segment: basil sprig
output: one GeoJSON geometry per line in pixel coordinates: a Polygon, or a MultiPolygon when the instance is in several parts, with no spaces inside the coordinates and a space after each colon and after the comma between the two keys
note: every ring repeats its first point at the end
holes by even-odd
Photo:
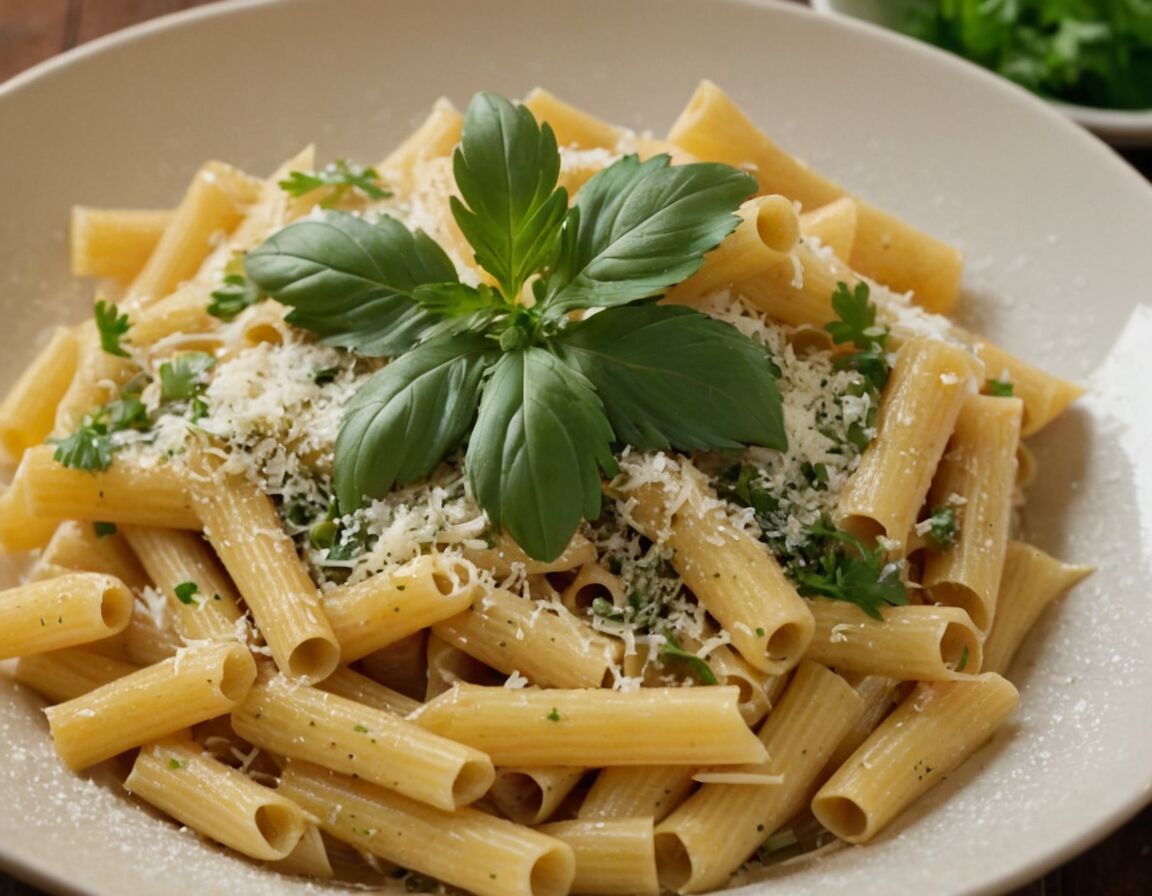
{"type": "Polygon", "coordinates": [[[446,455],[467,442],[464,462],[471,490],[495,527],[504,527],[530,556],[547,561],[561,554],[580,522],[600,514],[600,477],[618,472],[612,446],[626,443],[642,449],[733,450],[749,444],[786,448],[780,397],[766,351],[731,326],[685,308],[647,302],[700,269],[704,256],[737,226],[736,208],[757,189],[753,177],[725,165],[705,163],[671,167],[665,155],[642,162],[628,155],[591,178],[571,204],[559,181],[560,159],[552,129],[537,123],[528,109],[484,92],[469,105],[453,166],[460,197],[451,199],[452,214],[494,286],[462,284],[447,254],[429,237],[384,214],[373,222],[339,212],[288,226],[246,256],[247,276],[263,291],[292,308],[287,320],[316,334],[322,342],[391,360],[364,385],[346,409],[336,444],[334,486],[343,513],[430,473],[446,455]],[[576,322],[570,312],[588,308],[605,309],[576,322]]]}

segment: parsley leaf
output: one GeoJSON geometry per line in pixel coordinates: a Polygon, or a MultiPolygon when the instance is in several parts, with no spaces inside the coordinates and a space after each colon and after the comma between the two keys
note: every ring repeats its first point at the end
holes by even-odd
{"type": "Polygon", "coordinates": [[[397,483],[404,484],[429,474],[446,454],[460,442],[477,413],[481,378],[498,354],[492,342],[474,333],[431,339],[379,370],[354,396],[345,411],[335,446],[336,464],[334,484],[340,506],[348,510],[360,505],[364,497],[381,498],[397,483]]]}
{"type": "Polygon", "coordinates": [[[473,98],[466,113],[461,142],[453,157],[454,176],[462,199],[451,198],[451,209],[459,227],[475,251],[476,261],[493,276],[506,300],[515,302],[526,279],[550,261],[559,237],[559,228],[568,208],[567,190],[557,186],[560,161],[555,137],[549,124],[538,125],[530,110],[491,93],[479,93],[473,98]]]}
{"type": "Polygon", "coordinates": [[[1145,0],[951,0],[941,3],[906,3],[896,25],[906,32],[968,58],[1040,94],[1087,105],[1125,109],[1146,109],[1152,106],[1152,6],[1145,0]]]}
{"type": "Polygon", "coordinates": [[[876,326],[876,310],[870,300],[870,289],[866,282],[859,282],[852,291],[846,283],[838,282],[831,299],[833,309],[840,319],[824,325],[836,344],[852,343],[859,349],[866,350],[876,346],[883,347],[886,337],[886,332],[876,326]]]}
{"type": "Polygon", "coordinates": [[[987,379],[985,386],[987,394],[998,397],[1012,397],[1014,394],[1014,386],[1012,382],[995,379],[987,379]]]}
{"type": "Polygon", "coordinates": [[[926,536],[929,545],[936,551],[944,551],[954,543],[958,535],[958,523],[956,513],[953,507],[948,505],[944,505],[934,509],[928,519],[928,529],[926,536]]]}
{"type": "Polygon", "coordinates": [[[257,286],[242,274],[232,273],[224,277],[220,287],[210,293],[211,300],[207,308],[207,313],[226,322],[232,320],[247,308],[261,301],[265,297],[257,286]]]}
{"type": "Polygon", "coordinates": [[[579,372],[542,347],[504,353],[494,366],[481,398],[478,416],[464,460],[472,490],[494,527],[504,526],[515,541],[531,556],[545,561],[557,558],[567,546],[581,519],[596,519],[601,503],[599,467],[610,477],[618,471],[611,449],[612,431],[591,383],[579,372]]]}
{"type": "Polygon", "coordinates": [[[97,538],[102,538],[116,534],[118,530],[115,523],[100,521],[93,522],[93,531],[97,538]]]}
{"type": "Polygon", "coordinates": [[[175,596],[182,604],[191,605],[195,603],[195,595],[199,593],[199,589],[197,583],[193,581],[185,581],[176,585],[173,590],[175,596]]]}
{"type": "Polygon", "coordinates": [[[907,604],[906,589],[896,569],[887,565],[883,548],[868,549],[857,537],[826,522],[821,522],[811,528],[811,534],[818,539],[815,562],[811,567],[793,567],[790,571],[802,594],[809,596],[817,595],[853,603],[874,619],[882,619],[881,608],[886,605],[895,606],[907,604]]]}
{"type": "Polygon", "coordinates": [[[350,190],[357,190],[369,199],[382,199],[393,195],[383,187],[381,177],[374,168],[350,162],[344,159],[338,159],[313,174],[297,171],[291,172],[287,178],[278,182],[279,187],[292,197],[300,197],[320,188],[330,188],[330,193],[318,203],[325,208],[339,203],[350,190]]]}
{"type": "Polygon", "coordinates": [[[203,377],[216,363],[216,358],[212,355],[201,352],[189,352],[175,356],[171,361],[162,363],[159,369],[162,399],[166,401],[190,401],[199,396],[203,388],[203,377]]]}
{"type": "Polygon", "coordinates": [[[542,290],[544,309],[553,318],[575,308],[615,306],[654,296],[698,271],[704,255],[736,228],[739,220],[735,213],[741,202],[756,192],[757,184],[752,176],[725,165],[710,163],[669,166],[669,156],[660,155],[641,163],[636,156],[626,156],[595,175],[581,188],[565,221],[559,257],[542,290]]]}
{"type": "Polygon", "coordinates": [[[94,312],[95,320],[102,348],[107,353],[122,357],[129,357],[128,352],[121,346],[121,340],[131,327],[127,314],[119,315],[117,306],[113,303],[101,300],[96,302],[94,312]]]}
{"type": "Polygon", "coordinates": [[[248,253],[245,264],[248,277],[262,290],[293,309],[286,320],[317,335],[323,343],[353,349],[367,356],[393,356],[411,349],[440,318],[412,300],[414,289],[425,284],[456,283],[458,279],[454,266],[443,250],[426,233],[410,231],[396,219],[382,215],[374,224],[345,213],[331,212],[322,220],[307,220],[291,224],[248,253]]]}
{"type": "Polygon", "coordinates": [[[645,450],[739,450],[748,442],[782,450],[787,446],[778,388],[765,350],[731,326],[688,308],[639,304],[608,309],[565,329],[554,340],[562,356],[580,370],[596,388],[617,439],[645,450]]]}
{"type": "Polygon", "coordinates": [[[53,459],[66,467],[96,472],[105,470],[111,465],[114,448],[111,440],[107,423],[107,416],[102,410],[94,414],[86,415],[75,432],[57,442],[53,459]]]}

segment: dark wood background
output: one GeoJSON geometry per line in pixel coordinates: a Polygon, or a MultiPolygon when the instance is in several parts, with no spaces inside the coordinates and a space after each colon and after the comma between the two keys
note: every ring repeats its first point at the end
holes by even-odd
{"type": "MultiPolygon", "coordinates": [[[[213,0],[0,0],[0,82],[36,63],[105,34],[154,17],[205,4],[213,0]]],[[[1148,808],[1106,840],[1070,862],[1029,885],[1014,892],[1011,896],[1152,896],[1152,808],[1148,808]]],[[[0,896],[44,896],[42,892],[0,873],[0,896]]],[[[1126,158],[1147,177],[1152,178],[1152,148],[1123,151],[1126,158]]]]}

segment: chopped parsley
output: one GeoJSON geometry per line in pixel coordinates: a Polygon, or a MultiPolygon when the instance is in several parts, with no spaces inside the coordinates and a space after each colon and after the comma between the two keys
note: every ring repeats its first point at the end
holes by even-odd
{"type": "Polygon", "coordinates": [[[550,721],[556,722],[560,721],[561,717],[559,712],[557,708],[553,707],[549,713],[547,714],[546,719],[550,721]]]}
{"type": "Polygon", "coordinates": [[[336,206],[351,191],[356,191],[370,199],[383,199],[392,195],[390,191],[384,189],[380,175],[374,168],[350,162],[344,159],[338,159],[322,168],[314,174],[294,170],[286,179],[279,181],[278,185],[289,195],[297,198],[317,190],[327,188],[329,193],[318,203],[323,207],[336,206]]]}
{"type": "Polygon", "coordinates": [[[161,364],[159,370],[161,385],[161,396],[164,401],[187,402],[189,420],[194,423],[206,416],[209,408],[203,397],[207,384],[205,375],[216,365],[216,359],[213,355],[201,352],[188,352],[175,356],[172,360],[161,364]]]}
{"type": "Polygon", "coordinates": [[[95,304],[94,315],[102,349],[110,354],[122,357],[129,357],[129,353],[121,346],[121,340],[131,327],[127,314],[119,315],[117,306],[113,303],[101,300],[95,304]]]}
{"type": "Polygon", "coordinates": [[[93,528],[95,535],[99,538],[115,535],[118,531],[115,523],[100,521],[93,522],[93,528]]]}
{"type": "Polygon", "coordinates": [[[935,508],[922,526],[926,528],[925,537],[928,544],[932,549],[938,552],[946,550],[954,544],[959,532],[959,528],[956,511],[953,506],[947,504],[935,508]]]}
{"type": "Polygon", "coordinates": [[[229,273],[224,277],[220,286],[210,294],[211,300],[206,310],[209,314],[223,321],[231,321],[247,308],[265,299],[264,294],[241,273],[229,273]]]}
{"type": "Polygon", "coordinates": [[[168,767],[173,770],[180,770],[186,768],[186,763],[174,757],[170,757],[168,764],[168,767]]]}
{"type": "Polygon", "coordinates": [[[906,588],[895,564],[888,564],[883,547],[867,548],[858,537],[833,525],[830,521],[823,520],[809,529],[813,539],[806,548],[803,559],[786,567],[786,571],[796,583],[801,594],[808,596],[820,596],[853,603],[874,619],[882,619],[881,608],[885,606],[898,606],[907,604],[906,588]]]}
{"type": "Polygon", "coordinates": [[[987,379],[985,386],[986,393],[992,396],[999,397],[1012,397],[1014,394],[1014,387],[1013,382],[995,379],[987,379]]]}
{"type": "Polygon", "coordinates": [[[111,464],[114,447],[110,436],[107,413],[102,409],[84,417],[79,427],[70,435],[57,441],[53,459],[66,467],[95,472],[106,470],[111,464]]]}
{"type": "Polygon", "coordinates": [[[968,646],[964,646],[961,656],[956,666],[955,671],[958,673],[963,672],[969,663],[970,655],[968,646]]]}
{"type": "Polygon", "coordinates": [[[176,585],[173,590],[175,596],[182,604],[189,605],[196,603],[195,596],[200,592],[197,583],[193,581],[186,581],[176,585]]]}

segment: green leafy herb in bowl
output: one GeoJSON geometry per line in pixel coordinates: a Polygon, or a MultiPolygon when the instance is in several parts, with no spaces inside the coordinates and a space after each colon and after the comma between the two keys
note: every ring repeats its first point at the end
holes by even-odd
{"type": "Polygon", "coordinates": [[[962,56],[1048,99],[1069,117],[1115,144],[1134,144],[1152,141],[1152,0],[810,0],[814,10],[849,15],[907,34],[962,56]]]}

